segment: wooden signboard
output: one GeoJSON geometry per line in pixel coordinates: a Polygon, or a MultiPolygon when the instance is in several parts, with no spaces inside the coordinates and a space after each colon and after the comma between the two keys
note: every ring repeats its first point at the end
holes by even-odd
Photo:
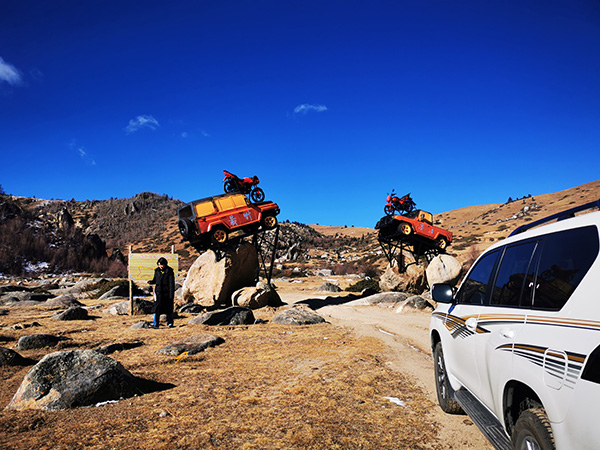
{"type": "Polygon", "coordinates": [[[130,247],[128,266],[128,273],[130,289],[130,314],[133,314],[133,293],[132,284],[133,280],[146,282],[152,279],[154,275],[154,270],[158,267],[157,262],[159,258],[164,257],[167,261],[169,266],[173,269],[175,277],[177,277],[178,271],[178,255],[174,253],[174,248],[172,247],[172,253],[133,253],[130,247]]]}
{"type": "Polygon", "coordinates": [[[160,257],[164,257],[167,261],[169,266],[173,269],[176,278],[177,277],[178,267],[178,255],[173,253],[129,253],[129,278],[132,280],[147,281],[152,279],[154,275],[154,271],[157,267],[157,262],[160,257]]]}

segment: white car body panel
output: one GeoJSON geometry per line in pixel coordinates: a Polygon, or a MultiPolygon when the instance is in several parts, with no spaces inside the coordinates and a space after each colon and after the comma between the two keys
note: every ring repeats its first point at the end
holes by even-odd
{"type": "MultiPolygon", "coordinates": [[[[515,382],[522,383],[535,393],[541,402],[551,424],[557,449],[600,449],[600,428],[597,417],[600,410],[600,383],[580,378],[590,355],[600,344],[600,259],[597,255],[586,274],[559,311],[512,306],[440,303],[433,313],[430,325],[432,336],[439,336],[442,343],[448,378],[454,390],[467,389],[505,426],[505,393],[508,386],[515,382]]],[[[475,264],[495,249],[503,249],[514,243],[531,243],[530,237],[544,237],[552,233],[593,225],[600,230],[600,211],[561,221],[512,236],[490,247],[475,264]]],[[[530,279],[524,272],[518,280],[525,286],[530,279]]],[[[548,283],[541,288],[560,288],[559,283],[548,283]]]]}

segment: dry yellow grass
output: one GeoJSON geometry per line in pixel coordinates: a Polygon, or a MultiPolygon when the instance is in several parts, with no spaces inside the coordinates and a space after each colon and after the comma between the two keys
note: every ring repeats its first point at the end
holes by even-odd
{"type": "MultiPolygon", "coordinates": [[[[283,326],[269,323],[249,326],[217,327],[187,325],[187,318],[177,319],[175,329],[130,329],[131,325],[147,317],[105,316],[98,312],[95,321],[57,322],[50,318],[54,312],[42,307],[17,307],[1,318],[3,326],[37,321],[40,327],[17,330],[3,330],[0,334],[14,338],[33,333],[59,333],[73,339],[62,344],[63,349],[89,349],[115,342],[144,341],[143,346],[110,355],[136,376],[174,385],[171,389],[147,394],[98,407],[90,407],[54,412],[1,410],[0,415],[0,448],[118,448],[159,449],[163,448],[252,449],[426,449],[445,448],[437,439],[436,426],[429,416],[434,405],[408,379],[386,367],[382,342],[372,338],[358,338],[348,330],[328,324],[308,326],[283,326]],[[178,358],[160,355],[155,352],[169,343],[193,334],[210,333],[224,338],[225,343],[200,354],[178,358]],[[395,404],[383,397],[396,397],[405,403],[406,408],[395,404]]],[[[29,367],[0,368],[0,407],[9,403],[29,367]]],[[[20,352],[24,356],[38,360],[55,348],[20,352]]],[[[266,320],[272,316],[273,310],[262,310],[256,314],[266,320]]]]}

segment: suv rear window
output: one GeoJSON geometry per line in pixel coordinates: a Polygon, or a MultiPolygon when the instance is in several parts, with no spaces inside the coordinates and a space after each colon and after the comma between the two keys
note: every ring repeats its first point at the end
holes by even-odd
{"type": "Polygon", "coordinates": [[[586,274],[598,255],[599,247],[598,232],[596,226],[587,226],[587,227],[572,229],[547,235],[543,240],[543,246],[539,263],[532,306],[535,309],[544,309],[557,310],[563,307],[586,274]]]}

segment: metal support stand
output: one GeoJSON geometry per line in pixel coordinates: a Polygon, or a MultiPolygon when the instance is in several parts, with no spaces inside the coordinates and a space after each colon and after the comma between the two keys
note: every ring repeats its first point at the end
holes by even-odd
{"type": "Polygon", "coordinates": [[[279,225],[273,230],[261,231],[253,235],[252,241],[258,253],[260,269],[262,269],[266,279],[267,285],[272,288],[271,281],[274,262],[276,258],[276,252],[278,243],[279,225]],[[267,251],[262,251],[264,246],[267,251]]]}
{"type": "Polygon", "coordinates": [[[424,257],[427,262],[429,263],[440,253],[438,248],[428,246],[420,242],[413,242],[409,243],[406,239],[401,238],[387,239],[377,239],[383,252],[392,267],[397,263],[399,273],[404,273],[410,264],[419,264],[420,257],[424,257]],[[403,252],[407,252],[413,256],[414,262],[404,266],[403,252]]]}

